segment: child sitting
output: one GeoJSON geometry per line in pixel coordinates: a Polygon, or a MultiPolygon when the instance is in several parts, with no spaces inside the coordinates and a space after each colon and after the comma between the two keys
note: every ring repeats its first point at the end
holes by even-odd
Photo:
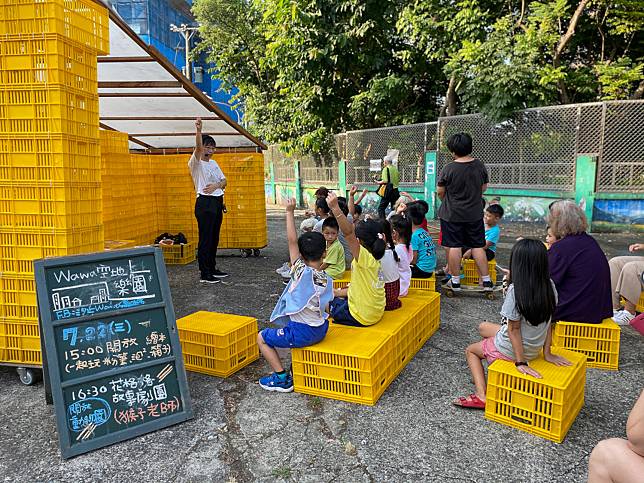
{"type": "Polygon", "coordinates": [[[348,202],[349,213],[352,217],[353,224],[355,224],[362,219],[362,214],[363,210],[361,205],[359,203],[364,199],[368,192],[368,190],[364,189],[356,201],[354,198],[358,190],[357,186],[354,185],[350,187],[348,202]]]}
{"type": "Polygon", "coordinates": [[[548,225],[546,230],[546,234],[545,241],[547,250],[548,248],[549,250],[551,246],[559,240],[555,237],[555,236],[550,226],[551,225],[548,225]]]}
{"type": "Polygon", "coordinates": [[[421,226],[422,221],[425,217],[425,213],[422,207],[418,203],[414,203],[408,206],[407,212],[411,221],[412,225],[411,247],[413,251],[412,264],[411,269],[413,278],[431,278],[436,266],[436,247],[433,241],[427,232],[421,226]]]}
{"type": "Polygon", "coordinates": [[[380,278],[380,263],[385,251],[385,242],[380,223],[374,220],[361,221],[354,229],[353,224],[349,222],[339,206],[337,197],[334,193],[330,193],[327,199],[329,205],[344,235],[353,256],[352,267],[352,280],[348,288],[334,290],[335,297],[331,303],[331,316],[335,323],[359,327],[373,325],[377,323],[383,315],[386,303],[385,298],[384,282],[380,278]]]}
{"type": "Polygon", "coordinates": [[[509,286],[501,312],[503,319],[503,325],[484,322],[479,325],[479,333],[484,339],[467,347],[466,356],[475,386],[475,392],[466,398],[460,397],[452,403],[462,407],[484,409],[486,398],[486,383],[482,360],[486,359],[489,365],[497,359],[514,361],[518,371],[536,378],[541,378],[540,374],[529,366],[528,362],[538,357],[542,347],[545,360],[558,365],[570,365],[569,361],[551,353],[551,320],[557,304],[557,292],[549,274],[547,251],[541,242],[533,239],[523,239],[515,244],[510,255],[509,286]]]}
{"type": "MultiPolygon", "coordinates": [[[[486,209],[484,213],[485,237],[486,242],[485,251],[488,262],[495,258],[497,245],[500,237],[500,230],[499,223],[505,212],[500,204],[491,204],[486,209]]],[[[462,248],[464,259],[471,259],[472,257],[471,248],[462,248]]]]}
{"type": "Polygon", "coordinates": [[[326,250],[326,243],[323,235],[315,232],[303,233],[298,239],[295,228],[294,212],[296,201],[293,199],[286,202],[286,228],[290,259],[292,265],[290,281],[279,299],[270,318],[270,322],[284,325],[283,329],[267,328],[258,333],[258,343],[260,351],[274,372],[260,379],[259,383],[262,388],[269,391],[290,392],[294,389],[292,376],[284,370],[276,348],[306,347],[320,342],[326,335],[328,328],[328,318],[327,307],[333,298],[332,280],[321,268],[326,250]]]}
{"type": "Polygon", "coordinates": [[[323,222],[329,215],[330,211],[327,203],[325,198],[317,197],[315,204],[315,213],[318,219],[318,220],[314,227],[314,231],[321,233],[322,231],[322,226],[323,222]]]}
{"type": "Polygon", "coordinates": [[[391,225],[392,237],[395,244],[395,250],[398,256],[398,268],[400,279],[400,290],[399,297],[403,297],[407,295],[409,290],[411,278],[411,270],[410,263],[413,257],[413,252],[410,245],[412,230],[411,222],[401,215],[393,215],[390,221],[391,225]]]}
{"type": "Polygon", "coordinates": [[[381,220],[382,226],[382,233],[384,233],[386,244],[386,249],[381,262],[381,270],[384,283],[386,302],[385,311],[399,309],[403,305],[399,299],[400,291],[400,274],[398,269],[399,257],[396,251],[392,237],[392,230],[389,222],[385,220],[381,220]]]}
{"type": "Polygon", "coordinates": [[[344,250],[338,238],[339,227],[336,218],[329,217],[324,220],[322,227],[322,233],[326,241],[326,256],[323,263],[320,268],[326,272],[332,279],[336,280],[343,276],[345,269],[345,259],[344,250]]]}

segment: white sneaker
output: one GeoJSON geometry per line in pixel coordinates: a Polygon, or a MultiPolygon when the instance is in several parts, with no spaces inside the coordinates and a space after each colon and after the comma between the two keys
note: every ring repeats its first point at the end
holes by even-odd
{"type": "Polygon", "coordinates": [[[632,314],[626,310],[622,310],[613,316],[613,320],[619,325],[629,325],[630,321],[634,319],[635,315],[632,314]]]}
{"type": "Polygon", "coordinates": [[[286,261],[282,266],[275,270],[276,273],[284,277],[287,277],[290,273],[290,268],[288,263],[286,261]]]}

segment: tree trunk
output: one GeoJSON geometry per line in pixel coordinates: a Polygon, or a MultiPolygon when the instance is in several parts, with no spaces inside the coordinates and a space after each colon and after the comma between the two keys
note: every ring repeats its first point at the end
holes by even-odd
{"type": "Polygon", "coordinates": [[[450,78],[446,95],[445,103],[441,109],[440,113],[440,117],[451,116],[456,115],[456,106],[457,102],[456,87],[457,82],[454,74],[452,74],[450,78]]]}
{"type": "MultiPolygon", "coordinates": [[[[553,57],[553,66],[556,68],[560,67],[561,63],[561,55],[562,55],[573,36],[577,25],[582,14],[589,0],[581,0],[572,16],[566,32],[561,37],[555,49],[553,57]]],[[[561,102],[565,104],[569,102],[569,98],[565,82],[559,79],[558,84],[561,102]]]]}
{"type": "Polygon", "coordinates": [[[632,100],[638,100],[643,98],[644,96],[644,80],[642,80],[639,84],[637,88],[631,97],[632,100]]]}

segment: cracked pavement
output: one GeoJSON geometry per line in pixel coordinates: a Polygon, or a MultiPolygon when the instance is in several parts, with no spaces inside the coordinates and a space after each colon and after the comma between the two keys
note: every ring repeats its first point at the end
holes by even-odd
{"type": "MultiPolygon", "coordinates": [[[[195,417],[190,421],[65,461],[61,461],[52,406],[45,406],[42,382],[32,387],[22,386],[13,368],[0,367],[0,431],[0,474],[5,481],[202,481],[245,482],[250,481],[357,482],[391,481],[534,482],[576,482],[585,480],[588,456],[599,439],[624,436],[627,415],[644,383],[644,338],[629,327],[622,330],[619,372],[588,370],[585,404],[562,445],[486,420],[481,411],[468,411],[453,407],[450,400],[473,390],[464,356],[465,345],[477,340],[476,325],[482,319],[497,320],[501,301],[488,301],[477,296],[441,299],[441,327],[383,394],[376,406],[370,407],[303,395],[267,393],[255,383],[269,368],[261,359],[226,379],[188,372],[188,377],[195,417]]],[[[169,276],[177,318],[201,309],[255,316],[263,328],[283,286],[274,270],[288,258],[281,212],[273,209],[269,213],[270,246],[263,250],[260,258],[242,259],[236,251],[224,250],[218,264],[232,275],[224,283],[211,286],[199,285],[196,265],[168,267],[169,276]]],[[[543,226],[503,225],[498,261],[506,267],[512,241],[520,234],[542,236],[543,226]]],[[[624,254],[635,236],[610,234],[596,236],[609,256],[624,254]]]]}

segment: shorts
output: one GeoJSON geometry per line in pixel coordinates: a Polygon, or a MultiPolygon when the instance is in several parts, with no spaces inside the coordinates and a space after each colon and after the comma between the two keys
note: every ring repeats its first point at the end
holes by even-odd
{"type": "Polygon", "coordinates": [[[471,222],[449,222],[441,219],[440,222],[442,233],[442,246],[450,248],[460,248],[464,247],[479,248],[484,248],[486,245],[484,224],[482,219],[471,222]]]}
{"type": "Polygon", "coordinates": [[[482,350],[483,354],[486,358],[488,364],[492,364],[496,360],[500,360],[513,361],[513,359],[508,357],[500,352],[499,352],[494,343],[495,336],[484,339],[482,342],[482,350]]]}
{"type": "MultiPolygon", "coordinates": [[[[494,259],[496,254],[495,252],[488,248],[486,248],[485,251],[486,257],[488,262],[494,259]]],[[[461,248],[462,254],[471,249],[468,247],[465,247],[461,248]]]]}
{"type": "Polygon", "coordinates": [[[419,268],[415,265],[410,265],[412,278],[424,279],[428,279],[432,277],[433,273],[434,272],[426,272],[419,268]]]}
{"type": "Polygon", "coordinates": [[[264,341],[269,347],[276,348],[294,348],[311,346],[323,340],[327,332],[329,324],[328,320],[321,325],[314,327],[306,324],[290,321],[282,328],[269,328],[265,329],[260,332],[264,341]]]}
{"type": "Polygon", "coordinates": [[[385,288],[386,302],[385,311],[395,310],[401,307],[403,303],[399,300],[400,290],[400,279],[392,282],[386,282],[384,288],[385,288]]]}
{"type": "Polygon", "coordinates": [[[366,327],[351,315],[347,298],[336,297],[331,301],[330,308],[330,315],[335,324],[359,327],[366,327]]]}

